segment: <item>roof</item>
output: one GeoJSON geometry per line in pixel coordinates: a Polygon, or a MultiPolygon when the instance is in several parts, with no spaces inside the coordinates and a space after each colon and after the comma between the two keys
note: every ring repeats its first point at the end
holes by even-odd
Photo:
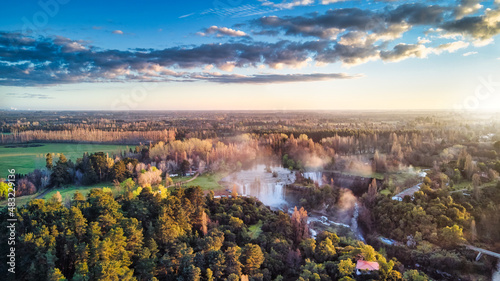
{"type": "Polygon", "coordinates": [[[379,266],[378,262],[371,262],[362,260],[358,260],[356,265],[356,269],[363,270],[368,270],[370,271],[375,270],[379,270],[379,266]]]}

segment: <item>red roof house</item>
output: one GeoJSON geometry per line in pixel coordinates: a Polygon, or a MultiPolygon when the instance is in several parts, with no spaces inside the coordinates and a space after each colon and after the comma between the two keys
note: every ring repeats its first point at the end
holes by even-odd
{"type": "Polygon", "coordinates": [[[356,274],[358,275],[370,273],[374,271],[378,271],[379,270],[379,266],[378,262],[371,262],[362,260],[358,260],[356,266],[356,274]]]}

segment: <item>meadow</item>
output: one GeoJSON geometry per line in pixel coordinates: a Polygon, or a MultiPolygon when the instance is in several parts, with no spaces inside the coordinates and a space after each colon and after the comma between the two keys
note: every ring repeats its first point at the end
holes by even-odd
{"type": "Polygon", "coordinates": [[[30,172],[37,168],[41,168],[45,167],[45,155],[48,153],[54,153],[54,161],[57,161],[59,153],[63,153],[66,157],[74,162],[79,158],[81,158],[84,152],[103,152],[111,154],[118,153],[123,150],[128,150],[128,146],[121,145],[82,144],[69,143],[31,143],[27,144],[18,144],[0,145],[0,178],[5,178],[8,173],[7,170],[14,168],[17,173],[25,174],[30,172]]]}

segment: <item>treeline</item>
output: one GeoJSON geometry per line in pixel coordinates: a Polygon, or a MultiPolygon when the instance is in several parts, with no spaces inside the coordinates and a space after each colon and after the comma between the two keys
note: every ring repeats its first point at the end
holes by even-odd
{"type": "Polygon", "coordinates": [[[176,134],[176,129],[172,129],[144,131],[108,131],[93,129],[76,128],[69,130],[52,131],[40,130],[18,131],[12,131],[11,134],[0,134],[0,143],[4,144],[15,143],[38,142],[68,142],[91,143],[131,144],[144,143],[163,141],[170,141],[175,140],[176,134]]]}
{"type": "MultiPolygon", "coordinates": [[[[17,213],[16,280],[237,280],[354,280],[356,260],[377,261],[381,269],[365,277],[374,280],[429,280],[426,276],[414,270],[404,272],[402,265],[397,260],[389,260],[368,245],[327,232],[320,233],[315,239],[309,238],[307,227],[307,211],[296,209],[292,217],[280,211],[271,211],[256,199],[238,197],[217,199],[211,194],[204,196],[201,188],[175,189],[171,192],[157,192],[148,187],[137,194],[128,191],[116,198],[109,192],[94,188],[85,199],[79,192],[75,193],[69,207],[63,206],[57,196],[47,202],[33,199],[27,206],[19,208],[17,213]]],[[[1,227],[6,228],[8,215],[7,208],[0,210],[1,227]]],[[[0,254],[5,257],[10,250],[6,242],[1,244],[0,254]]],[[[7,272],[7,263],[1,263],[0,270],[7,272]]],[[[6,239],[7,231],[0,233],[2,239],[6,239]]]]}

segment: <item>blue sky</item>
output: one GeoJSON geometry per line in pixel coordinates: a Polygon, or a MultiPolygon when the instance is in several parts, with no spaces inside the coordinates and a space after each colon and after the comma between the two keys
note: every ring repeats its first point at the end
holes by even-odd
{"type": "Polygon", "coordinates": [[[415,2],[405,1],[355,1],[321,0],[245,1],[237,0],[193,1],[106,1],[43,0],[39,1],[7,1],[0,10],[0,88],[1,108],[57,110],[68,109],[94,110],[270,109],[277,110],[310,109],[462,109],[470,110],[500,109],[500,51],[498,44],[500,29],[500,2],[472,0],[415,2]]]}

